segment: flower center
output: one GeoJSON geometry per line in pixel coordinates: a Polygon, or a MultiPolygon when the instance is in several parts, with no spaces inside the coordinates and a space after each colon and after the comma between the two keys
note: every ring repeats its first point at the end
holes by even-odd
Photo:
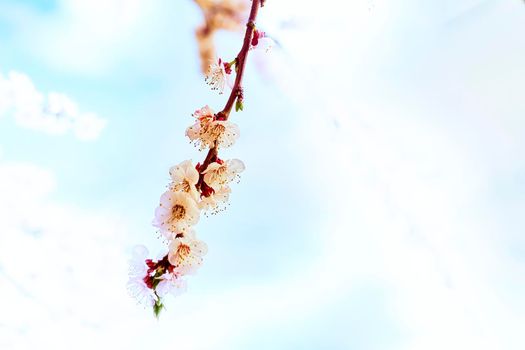
{"type": "Polygon", "coordinates": [[[186,259],[189,255],[191,251],[190,247],[188,245],[184,244],[180,244],[177,249],[177,253],[180,261],[182,261],[186,259]]]}
{"type": "Polygon", "coordinates": [[[186,211],[184,207],[185,206],[179,205],[181,204],[176,204],[172,209],[172,215],[175,219],[180,220],[184,218],[185,216],[186,211]]]}
{"type": "Polygon", "coordinates": [[[184,179],[182,182],[176,185],[175,186],[175,190],[180,191],[186,192],[189,193],[191,189],[191,186],[187,179],[184,179]]]}
{"type": "Polygon", "coordinates": [[[217,181],[218,182],[221,184],[225,184],[227,182],[225,177],[227,168],[225,167],[227,166],[220,166],[211,172],[208,180],[211,182],[217,181]]]}
{"type": "Polygon", "coordinates": [[[215,124],[217,125],[213,125],[210,129],[210,135],[215,139],[219,138],[225,131],[226,129],[224,125],[220,124],[215,124]]]}
{"type": "Polygon", "coordinates": [[[227,169],[226,166],[222,166],[218,168],[217,167],[216,172],[217,176],[219,176],[219,177],[224,175],[227,169]]]}

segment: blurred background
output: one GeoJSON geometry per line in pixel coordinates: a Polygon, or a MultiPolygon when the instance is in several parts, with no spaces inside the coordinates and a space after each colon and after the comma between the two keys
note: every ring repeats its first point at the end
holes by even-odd
{"type": "MultiPolygon", "coordinates": [[[[169,180],[168,168],[188,158],[199,162],[205,157],[183,137],[194,110],[206,104],[220,111],[228,95],[219,95],[204,84],[196,32],[203,24],[203,10],[192,0],[0,0],[0,349],[280,349],[396,349],[403,350],[466,349],[525,349],[525,108],[525,4],[518,0],[456,0],[266,1],[257,24],[279,43],[269,52],[250,52],[245,79],[245,109],[231,117],[241,128],[241,139],[222,156],[242,159],[247,167],[240,184],[234,184],[228,211],[201,220],[196,229],[210,249],[198,274],[189,278],[188,292],[177,298],[167,297],[167,309],[158,320],[126,294],[127,261],[134,244],[145,244],[154,257],[165,248],[151,224],[155,207],[169,180]]],[[[230,61],[239,50],[243,33],[239,30],[221,30],[212,38],[218,55],[230,61]]]]}

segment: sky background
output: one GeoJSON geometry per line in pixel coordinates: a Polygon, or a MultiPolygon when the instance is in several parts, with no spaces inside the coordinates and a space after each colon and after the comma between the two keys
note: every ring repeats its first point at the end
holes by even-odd
{"type": "MultiPolygon", "coordinates": [[[[134,244],[145,244],[155,257],[164,247],[151,224],[155,207],[169,179],[168,168],[188,158],[199,162],[205,157],[184,138],[184,129],[192,123],[191,113],[206,104],[219,111],[226,99],[205,86],[193,32],[203,19],[193,1],[143,0],[0,0],[0,349],[144,349],[148,348],[199,349],[354,349],[358,350],[525,349],[525,103],[523,97],[525,68],[525,3],[517,0],[473,0],[267,1],[257,23],[282,44],[269,53],[250,53],[245,79],[245,110],[231,116],[241,129],[241,138],[223,156],[242,159],[247,165],[240,184],[234,184],[228,211],[200,220],[196,231],[210,248],[202,269],[188,280],[188,292],[177,298],[167,298],[167,309],[158,321],[126,294],[127,261],[134,244]],[[77,103],[80,117],[68,126],[23,121],[3,90],[11,72],[23,73],[41,94],[61,92],[77,103]]],[[[241,33],[221,33],[217,37],[219,55],[232,59],[242,43],[241,33]]]]}

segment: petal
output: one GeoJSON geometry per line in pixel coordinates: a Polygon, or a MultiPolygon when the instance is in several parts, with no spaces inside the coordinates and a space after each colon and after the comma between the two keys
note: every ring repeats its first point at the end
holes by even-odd
{"type": "Polygon", "coordinates": [[[208,246],[207,245],[204,241],[198,240],[194,240],[191,245],[191,248],[192,252],[196,252],[194,253],[199,256],[203,256],[207,254],[208,250],[208,246]]]}
{"type": "Polygon", "coordinates": [[[199,179],[199,173],[192,164],[191,168],[188,169],[186,173],[186,177],[189,183],[193,185],[197,184],[197,183],[199,179]]]}
{"type": "Polygon", "coordinates": [[[184,173],[179,164],[175,166],[173,166],[169,169],[169,173],[174,183],[179,183],[183,181],[184,177],[184,173]]]}
{"type": "Polygon", "coordinates": [[[167,191],[163,193],[160,198],[160,203],[161,207],[170,208],[172,207],[174,202],[175,202],[175,193],[171,191],[167,191]]]}
{"type": "Polygon", "coordinates": [[[179,166],[184,174],[185,174],[189,171],[187,170],[193,168],[193,166],[191,160],[185,160],[179,164],[179,166]]]}
{"type": "Polygon", "coordinates": [[[186,129],[186,136],[191,140],[193,141],[199,138],[200,132],[200,124],[197,123],[191,126],[186,129]]]}
{"type": "Polygon", "coordinates": [[[228,169],[236,173],[239,173],[244,171],[245,170],[245,166],[243,162],[241,160],[237,159],[232,159],[228,161],[228,169]]]}
{"type": "Polygon", "coordinates": [[[209,172],[215,171],[217,169],[221,167],[221,164],[220,164],[216,162],[212,162],[207,166],[206,170],[201,173],[205,174],[209,172]]]}
{"type": "Polygon", "coordinates": [[[201,107],[200,114],[202,116],[213,116],[214,114],[213,110],[207,105],[205,105],[202,109],[201,107]]]}
{"type": "Polygon", "coordinates": [[[155,214],[153,222],[154,222],[154,226],[160,225],[164,222],[165,222],[167,217],[169,213],[169,208],[162,206],[160,206],[155,209],[155,214]]]}
{"type": "Polygon", "coordinates": [[[184,238],[192,241],[196,239],[196,231],[193,229],[189,229],[188,231],[184,233],[184,238]]]}
{"type": "Polygon", "coordinates": [[[174,266],[178,264],[178,257],[176,251],[176,249],[172,250],[170,248],[170,251],[168,255],[168,260],[172,266],[173,264],[174,266]]]}

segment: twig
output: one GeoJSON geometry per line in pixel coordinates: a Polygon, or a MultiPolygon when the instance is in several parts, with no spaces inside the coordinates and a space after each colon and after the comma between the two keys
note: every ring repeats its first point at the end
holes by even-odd
{"type": "MultiPolygon", "coordinates": [[[[224,108],[216,115],[222,120],[226,120],[228,119],[236,99],[242,94],[242,82],[246,61],[255,27],[255,22],[258,12],[258,10],[261,5],[262,0],[252,0],[252,4],[245,34],[243,44],[236,58],[236,78],[230,95],[224,108]]],[[[214,147],[211,147],[203,163],[199,169],[202,179],[202,172],[205,171],[208,165],[216,160],[218,155],[217,144],[216,140],[214,147]]]]}

